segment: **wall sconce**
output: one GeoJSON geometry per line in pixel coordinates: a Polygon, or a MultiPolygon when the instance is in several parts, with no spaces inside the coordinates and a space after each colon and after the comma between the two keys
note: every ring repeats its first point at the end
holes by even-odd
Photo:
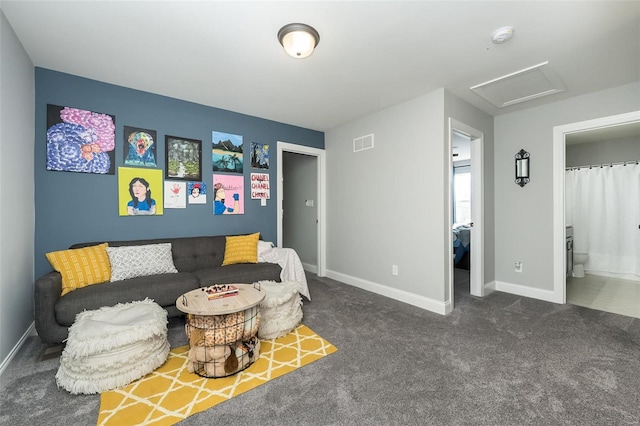
{"type": "Polygon", "coordinates": [[[294,23],[283,26],[278,33],[278,40],[283,47],[287,54],[296,59],[302,59],[311,55],[318,44],[320,39],[319,33],[312,27],[308,25],[300,23],[294,23]]]}
{"type": "Polygon", "coordinates": [[[522,149],[515,155],[515,182],[522,187],[523,187],[530,182],[529,172],[530,170],[530,153],[522,149]]]}

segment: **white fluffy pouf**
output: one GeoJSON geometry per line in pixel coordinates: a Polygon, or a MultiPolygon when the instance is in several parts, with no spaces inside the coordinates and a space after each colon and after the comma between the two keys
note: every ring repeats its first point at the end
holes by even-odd
{"type": "Polygon", "coordinates": [[[73,394],[93,394],[122,387],[160,367],[167,359],[170,348],[167,338],[167,312],[152,300],[146,299],[142,301],[131,302],[84,312],[78,314],[73,325],[69,329],[69,336],[62,354],[56,380],[58,385],[73,394]]]}
{"type": "Polygon", "coordinates": [[[301,323],[303,317],[302,306],[302,299],[299,293],[300,283],[292,281],[275,282],[277,281],[259,281],[260,288],[266,293],[265,298],[260,304],[260,312],[261,318],[258,331],[258,337],[262,339],[274,339],[283,336],[287,334],[301,323]]]}

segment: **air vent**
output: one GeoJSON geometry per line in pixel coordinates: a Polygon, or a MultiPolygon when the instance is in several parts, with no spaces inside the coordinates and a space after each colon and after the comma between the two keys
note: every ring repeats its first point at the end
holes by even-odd
{"type": "Polygon", "coordinates": [[[374,134],[371,134],[360,137],[353,139],[353,151],[356,152],[362,151],[368,149],[372,149],[374,146],[374,134]]]}
{"type": "Polygon", "coordinates": [[[470,89],[483,98],[495,106],[499,108],[505,107],[537,98],[565,91],[566,87],[557,75],[548,66],[548,61],[543,63],[518,71],[472,87],[470,89]]]}

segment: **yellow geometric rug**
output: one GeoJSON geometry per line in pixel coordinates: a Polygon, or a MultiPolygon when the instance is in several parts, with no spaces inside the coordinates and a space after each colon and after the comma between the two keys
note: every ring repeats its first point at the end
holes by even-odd
{"type": "Polygon", "coordinates": [[[158,369],[124,388],[102,393],[99,416],[97,422],[98,426],[107,425],[172,425],[192,415],[205,410],[263,384],[337,351],[337,348],[302,324],[287,335],[274,340],[261,340],[260,354],[258,359],[246,369],[232,376],[221,378],[205,378],[186,371],[188,346],[172,349],[166,362],[158,369]]]}

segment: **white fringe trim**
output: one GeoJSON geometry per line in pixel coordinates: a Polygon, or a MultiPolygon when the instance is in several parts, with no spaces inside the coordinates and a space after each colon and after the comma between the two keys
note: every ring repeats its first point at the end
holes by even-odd
{"type": "Polygon", "coordinates": [[[147,298],[145,300],[119,304],[94,310],[81,312],[77,315],[74,323],[69,329],[69,335],[64,351],[68,357],[79,358],[108,351],[158,336],[167,336],[167,312],[152,300],[147,298]]]}
{"type": "Polygon", "coordinates": [[[145,300],[119,304],[79,313],[69,331],[67,342],[60,359],[60,366],[56,374],[56,384],[73,394],[92,394],[125,386],[160,367],[167,359],[170,348],[167,338],[167,312],[150,298],[145,300]]]}
{"type": "Polygon", "coordinates": [[[303,317],[302,306],[302,299],[296,289],[292,296],[290,290],[292,286],[284,286],[273,293],[271,288],[267,287],[267,295],[265,299],[261,304],[261,321],[259,326],[258,335],[260,339],[272,339],[283,336],[287,334],[301,323],[303,317]],[[273,303],[275,301],[281,302],[277,304],[273,303]],[[280,291],[283,289],[287,289],[287,291],[280,291]]]}
{"type": "Polygon", "coordinates": [[[56,382],[58,386],[67,390],[72,394],[92,394],[123,387],[153,371],[165,363],[169,353],[170,347],[166,341],[161,349],[151,354],[145,354],[134,363],[122,365],[120,369],[112,370],[97,375],[95,371],[82,373],[73,370],[73,367],[62,363],[56,375],[56,382]]]}
{"type": "Polygon", "coordinates": [[[289,300],[298,294],[300,286],[300,283],[293,281],[285,281],[281,282],[271,281],[257,281],[261,288],[266,293],[265,298],[260,304],[261,308],[269,308],[281,305],[289,300]]]}

